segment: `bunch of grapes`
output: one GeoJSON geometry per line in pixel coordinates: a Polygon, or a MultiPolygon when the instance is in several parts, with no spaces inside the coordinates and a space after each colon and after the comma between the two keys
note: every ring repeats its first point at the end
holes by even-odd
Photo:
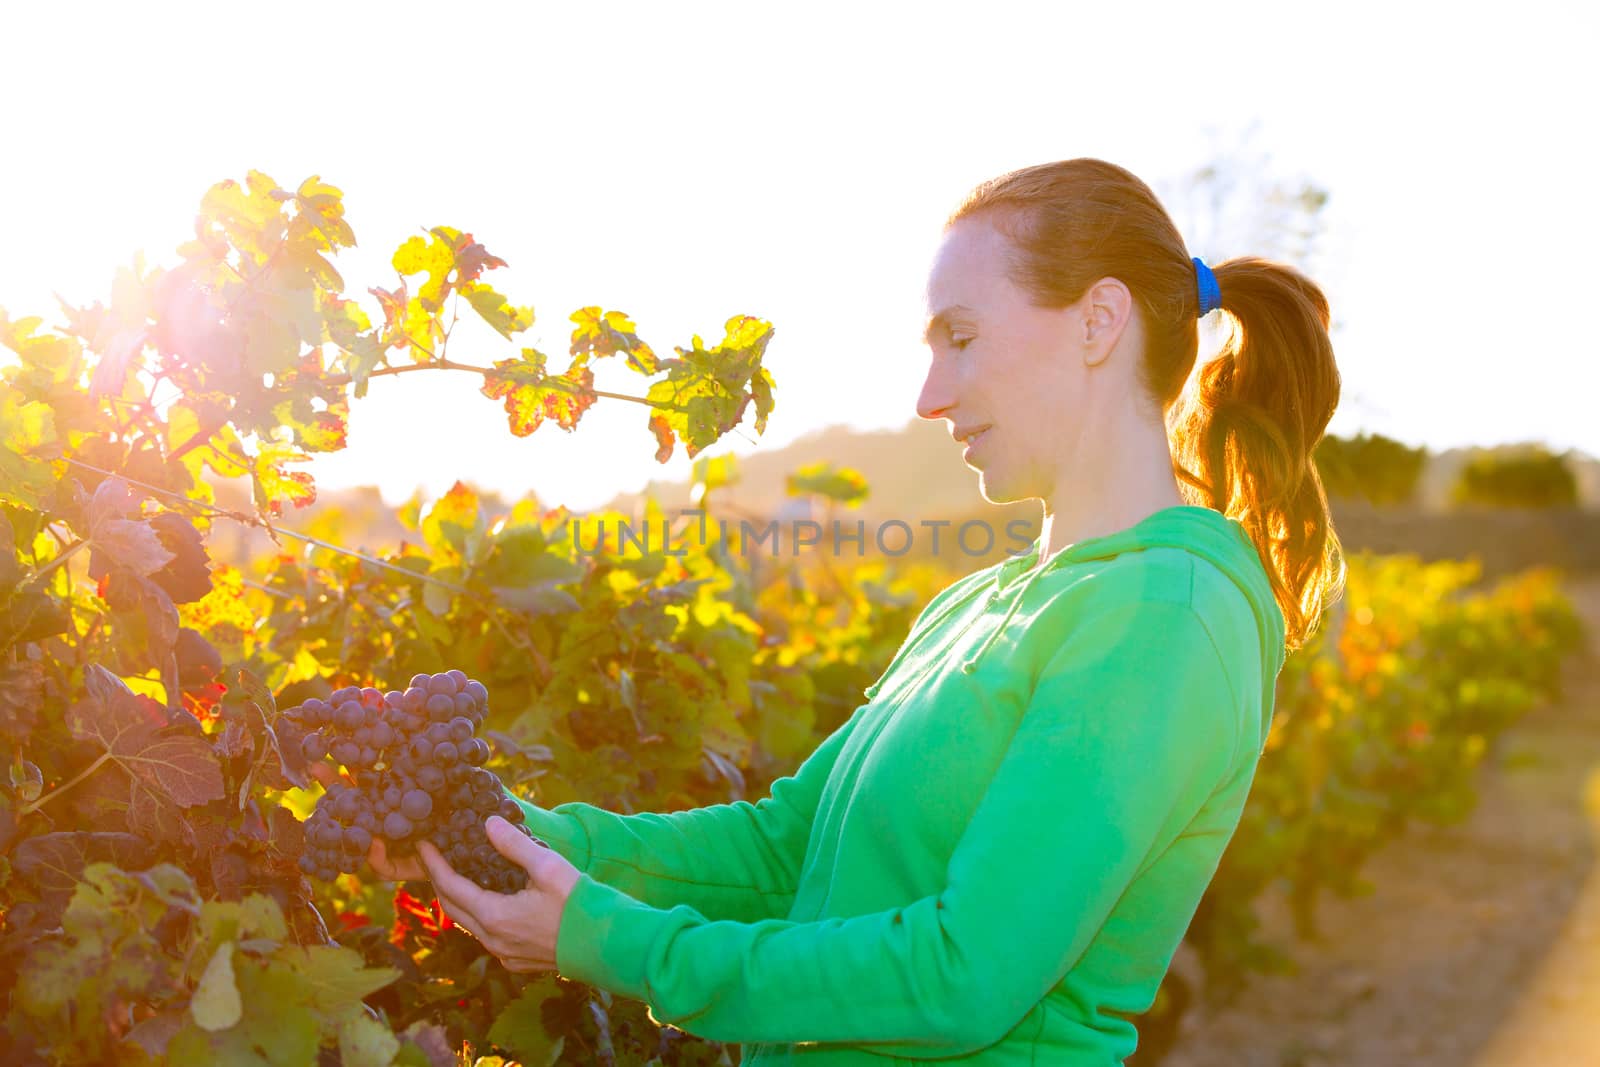
{"type": "Polygon", "coordinates": [[[487,689],[457,669],[442,674],[415,674],[404,692],[348,687],[333,692],[327,700],[312,699],[283,713],[305,730],[300,749],[309,762],[328,760],[345,767],[357,784],[337,783],[328,789],[305,824],[306,848],[299,863],[303,872],[327,881],[341,872],[359,870],[375,837],[383,838],[389,856],[412,856],[419,841],[430,840],[454,869],[488,890],[513,893],[526,886],[526,871],[503,857],[486,838],[485,819],[497,813],[527,834],[522,810],[506,793],[498,777],[483,766],[490,754],[488,743],[474,735],[487,713],[487,689]]]}

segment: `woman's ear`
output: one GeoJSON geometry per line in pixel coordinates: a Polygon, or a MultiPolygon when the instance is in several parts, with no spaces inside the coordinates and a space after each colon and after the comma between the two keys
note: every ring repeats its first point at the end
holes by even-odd
{"type": "Polygon", "coordinates": [[[1084,336],[1083,340],[1085,365],[1093,366],[1104,362],[1116,348],[1132,315],[1132,293],[1123,282],[1113,277],[1105,277],[1096,282],[1087,290],[1082,299],[1084,336]]]}

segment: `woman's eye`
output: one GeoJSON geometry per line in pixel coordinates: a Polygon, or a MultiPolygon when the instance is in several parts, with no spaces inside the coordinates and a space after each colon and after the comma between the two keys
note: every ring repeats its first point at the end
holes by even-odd
{"type": "Polygon", "coordinates": [[[958,339],[952,338],[952,345],[959,350],[964,350],[975,338],[968,338],[958,339]]]}

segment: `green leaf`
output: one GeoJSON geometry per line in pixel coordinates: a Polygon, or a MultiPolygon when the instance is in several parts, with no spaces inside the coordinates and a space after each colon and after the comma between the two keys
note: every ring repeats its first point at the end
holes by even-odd
{"type": "Polygon", "coordinates": [[[243,1005],[235,977],[233,962],[234,942],[228,941],[218,947],[205,968],[190,1003],[191,1013],[197,1025],[209,1032],[227,1029],[239,1021],[243,1013],[243,1005]]]}
{"type": "Polygon", "coordinates": [[[377,1021],[362,1013],[352,1013],[341,1022],[339,1029],[339,1045],[343,1067],[389,1067],[399,1050],[399,1043],[394,1034],[377,1021]]]}
{"type": "Polygon", "coordinates": [[[509,1004],[497,1017],[488,1034],[489,1042],[511,1053],[530,1067],[550,1067],[560,1056],[564,1043],[564,1037],[553,1037],[546,1031],[542,1021],[541,1008],[546,1001],[561,996],[551,980],[541,980],[529,984],[517,999],[509,1004]]]}
{"type": "Polygon", "coordinates": [[[21,801],[31,803],[41,794],[43,787],[43,776],[39,767],[30,761],[19,758],[9,766],[11,787],[21,801]]]}
{"type": "Polygon", "coordinates": [[[458,481],[431,506],[421,519],[420,528],[424,541],[431,547],[453,553],[457,558],[467,561],[474,561],[483,550],[487,536],[487,524],[476,493],[463,482],[458,481]]]}
{"type": "Polygon", "coordinates": [[[857,471],[851,468],[837,468],[830,462],[821,461],[801,467],[789,475],[787,481],[787,493],[791,496],[815,494],[840,502],[850,507],[856,507],[868,497],[868,486],[864,477],[857,471]]]}
{"type": "Polygon", "coordinates": [[[8,387],[0,397],[0,502],[15,504],[41,511],[48,510],[55,483],[55,477],[44,455],[57,439],[51,408],[42,403],[24,400],[20,394],[8,387]]]}
{"type": "Polygon", "coordinates": [[[519,307],[511,305],[504,296],[485,283],[468,283],[459,289],[477,313],[493,328],[508,339],[512,339],[514,334],[528,330],[534,322],[534,309],[530,307],[519,307]]]}
{"type": "Polygon", "coordinates": [[[681,358],[668,362],[669,376],[652,384],[645,397],[654,408],[648,424],[658,441],[657,462],[670,460],[676,440],[682,440],[691,458],[739,424],[749,403],[756,402],[756,432],[763,432],[771,409],[771,378],[760,363],[773,331],[770,324],[744,315],[728,319],[725,340],[714,349],[706,350],[700,336],[693,337],[692,349],[676,348],[681,358]]]}
{"type": "Polygon", "coordinates": [[[288,935],[287,926],[280,906],[275,900],[262,894],[249,894],[241,903],[241,925],[243,933],[274,941],[284,941],[288,935]]]}
{"type": "Polygon", "coordinates": [[[576,359],[575,366],[583,366],[590,358],[602,358],[622,353],[627,355],[629,366],[637,372],[648,376],[657,373],[659,361],[649,346],[638,338],[635,324],[620,311],[603,312],[599,305],[578,309],[569,319],[576,324],[572,334],[570,353],[576,359]]]}
{"type": "Polygon", "coordinates": [[[722,487],[735,484],[739,481],[738,458],[733,452],[714,457],[703,456],[696,460],[693,466],[691,500],[698,505],[710,492],[722,487]]]}
{"type": "Polygon", "coordinates": [[[313,1005],[320,1011],[334,1013],[359,1001],[363,998],[395,981],[401,975],[393,968],[369,968],[359,953],[347,948],[320,945],[306,948],[286,948],[280,957],[289,962],[310,993],[313,1005]]]}

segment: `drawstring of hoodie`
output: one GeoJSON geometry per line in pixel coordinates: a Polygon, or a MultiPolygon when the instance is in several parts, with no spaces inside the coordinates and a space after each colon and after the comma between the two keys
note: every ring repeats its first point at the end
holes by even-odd
{"type": "Polygon", "coordinates": [[[916,646],[926,640],[929,635],[937,631],[940,625],[952,614],[970,603],[970,599],[960,599],[948,604],[939,614],[931,618],[916,639],[903,645],[893,658],[878,680],[864,690],[864,695],[869,701],[873,699],[894,670],[916,646]]]}
{"type": "Polygon", "coordinates": [[[1020,590],[1016,592],[1001,621],[980,644],[972,654],[962,662],[960,669],[966,674],[973,673],[992,644],[1005,629],[1024,600],[1031,585],[1048,569],[1054,566],[1061,556],[1059,555],[1042,566],[1035,566],[1032,573],[1021,585],[1020,590]]]}

